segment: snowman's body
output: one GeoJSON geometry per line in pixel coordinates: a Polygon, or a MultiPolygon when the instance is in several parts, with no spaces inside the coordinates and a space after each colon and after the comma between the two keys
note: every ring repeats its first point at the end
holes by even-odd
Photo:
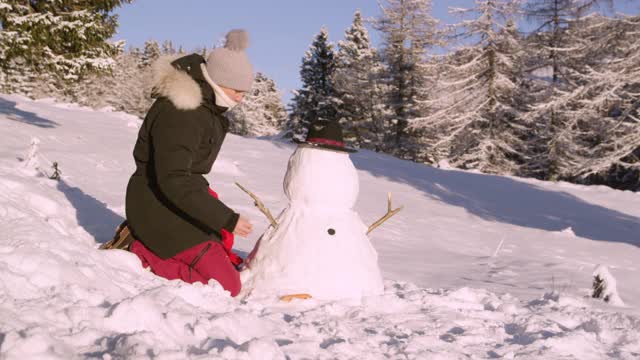
{"type": "Polygon", "coordinates": [[[282,295],[306,293],[316,298],[326,299],[347,298],[378,294],[383,291],[383,283],[377,260],[377,254],[366,234],[367,228],[353,208],[357,199],[359,188],[357,172],[347,153],[315,148],[301,145],[290,158],[284,181],[284,190],[290,202],[288,207],[277,217],[278,227],[267,229],[247,259],[246,269],[241,273],[244,295],[282,295]]]}

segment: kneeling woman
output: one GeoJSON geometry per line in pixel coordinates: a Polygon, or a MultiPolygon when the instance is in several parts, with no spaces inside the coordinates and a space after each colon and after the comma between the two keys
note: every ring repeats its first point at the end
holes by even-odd
{"type": "Polygon", "coordinates": [[[170,279],[179,279],[191,283],[198,281],[205,283],[214,278],[235,297],[241,289],[239,274],[236,268],[243,260],[232,252],[234,234],[247,237],[253,229],[251,223],[219,200],[203,175],[209,173],[223,143],[229,124],[223,113],[240,102],[245,92],[250,89],[253,79],[252,67],[244,50],[248,44],[246,31],[234,30],[228,33],[226,47],[213,50],[206,62],[201,55],[193,54],[173,60],[160,59],[154,67],[154,90],[158,98],[150,109],[141,127],[133,153],[137,168],[129,181],[126,198],[126,212],[129,229],[137,240],[128,248],[139,257],[145,267],[149,266],[155,274],[170,279]]]}

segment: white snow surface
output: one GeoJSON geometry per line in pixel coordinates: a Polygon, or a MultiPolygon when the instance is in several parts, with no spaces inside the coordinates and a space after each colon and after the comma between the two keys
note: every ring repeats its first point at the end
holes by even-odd
{"type": "MultiPolygon", "coordinates": [[[[393,192],[394,206],[405,205],[404,210],[370,234],[385,281],[384,293],[355,300],[295,300],[288,304],[273,298],[239,300],[231,297],[213,281],[206,285],[163,280],[142,269],[135,255],[119,250],[101,251],[96,246],[112,237],[115,226],[123,219],[125,186],[133,169],[132,150],[136,136],[135,118],[124,113],[95,111],[77,106],[0,95],[0,358],[5,359],[270,359],[479,359],[502,358],[533,359],[638,359],[640,352],[640,285],[638,274],[640,259],[640,194],[595,186],[587,187],[565,183],[553,183],[429,167],[366,151],[351,155],[360,179],[360,192],[354,209],[367,225],[386,212],[386,192],[393,192]],[[606,265],[617,280],[617,290],[627,306],[621,308],[590,297],[592,273],[597,264],[606,265]],[[51,162],[58,162],[62,181],[49,180],[41,172],[51,173],[51,162]],[[40,139],[35,162],[24,164],[34,138],[40,139]]],[[[288,159],[296,147],[282,142],[229,135],[209,181],[229,206],[253,219],[256,231],[247,239],[237,239],[236,248],[246,254],[269,225],[248,196],[232,184],[237,180],[255,193],[276,213],[290,204],[281,187],[288,159]]]]}
{"type": "Polygon", "coordinates": [[[381,294],[385,288],[378,264],[378,255],[366,233],[368,228],[352,208],[355,204],[359,189],[358,174],[347,153],[301,145],[291,154],[284,179],[284,190],[290,203],[276,220],[276,227],[269,228],[259,240],[247,259],[241,278],[243,285],[241,297],[276,297],[292,294],[308,294],[319,299],[335,299],[354,298],[381,294]]]}

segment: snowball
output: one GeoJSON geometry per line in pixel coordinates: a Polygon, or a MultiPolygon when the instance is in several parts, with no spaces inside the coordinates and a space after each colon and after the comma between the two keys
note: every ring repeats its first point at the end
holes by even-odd
{"type": "Polygon", "coordinates": [[[356,202],[359,190],[359,185],[357,172],[347,153],[301,146],[293,154],[290,158],[284,181],[284,189],[287,196],[292,203],[299,203],[303,206],[314,207],[325,207],[351,209],[356,202]]]}

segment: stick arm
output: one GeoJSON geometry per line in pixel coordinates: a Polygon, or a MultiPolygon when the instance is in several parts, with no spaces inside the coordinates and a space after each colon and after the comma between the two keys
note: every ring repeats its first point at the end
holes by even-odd
{"type": "Polygon", "coordinates": [[[234,183],[242,190],[250,196],[254,201],[255,206],[257,206],[260,210],[268,219],[270,223],[274,228],[278,225],[275,219],[272,215],[268,208],[267,208],[257,196],[237,182],[234,183]]]}
{"type": "Polygon", "coordinates": [[[388,193],[388,206],[387,213],[382,217],[376,221],[368,228],[367,235],[383,223],[403,209],[403,206],[400,206],[400,207],[396,209],[392,209],[392,206],[391,193],[388,193]]]}

